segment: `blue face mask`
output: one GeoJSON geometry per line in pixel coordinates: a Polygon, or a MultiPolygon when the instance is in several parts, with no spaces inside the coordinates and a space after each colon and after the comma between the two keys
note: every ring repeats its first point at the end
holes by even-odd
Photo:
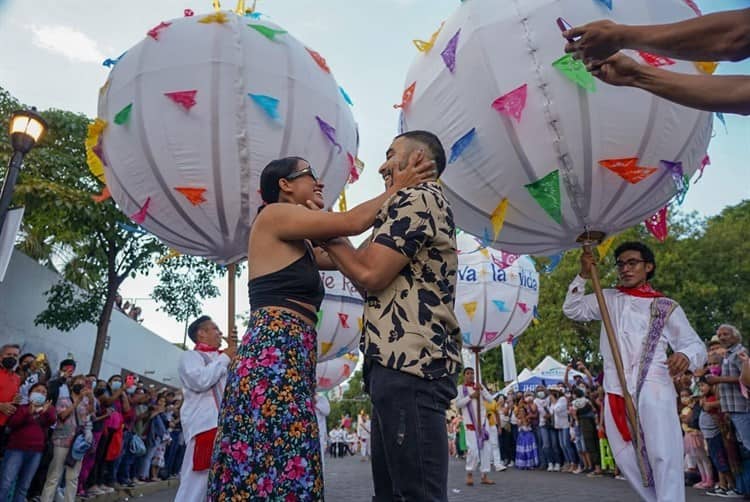
{"type": "Polygon", "coordinates": [[[122,386],[122,382],[120,381],[114,381],[112,382],[111,382],[110,386],[113,391],[115,391],[119,390],[122,386]]]}
{"type": "Polygon", "coordinates": [[[44,394],[37,392],[31,392],[29,398],[30,403],[36,406],[40,406],[44,404],[45,403],[47,398],[44,394]]]}

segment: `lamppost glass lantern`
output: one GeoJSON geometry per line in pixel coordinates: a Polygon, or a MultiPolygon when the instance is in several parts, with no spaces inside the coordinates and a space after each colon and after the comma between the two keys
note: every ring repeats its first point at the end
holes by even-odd
{"type": "Polygon", "coordinates": [[[11,142],[14,152],[19,152],[22,154],[27,154],[41,137],[47,128],[46,122],[33,110],[20,110],[13,113],[10,120],[10,130],[11,142]]]}

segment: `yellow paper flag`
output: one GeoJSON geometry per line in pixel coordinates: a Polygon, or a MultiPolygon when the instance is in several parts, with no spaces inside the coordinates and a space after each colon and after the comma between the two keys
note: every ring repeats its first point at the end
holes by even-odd
{"type": "Polygon", "coordinates": [[[322,350],[322,354],[320,355],[324,355],[328,353],[333,345],[332,342],[321,342],[322,350]]]}
{"type": "Polygon", "coordinates": [[[489,259],[490,257],[489,252],[487,248],[482,248],[478,251],[486,258],[489,259]]]}
{"type": "Polygon", "coordinates": [[[205,16],[197,22],[205,24],[216,23],[223,24],[227,22],[228,18],[226,13],[222,11],[218,11],[213,14],[208,14],[210,15],[205,16]]]}
{"type": "Polygon", "coordinates": [[[463,306],[466,312],[470,319],[471,320],[473,320],[477,307],[477,302],[467,302],[469,303],[464,303],[463,306]]]}
{"type": "Polygon", "coordinates": [[[493,212],[490,218],[493,227],[494,235],[494,240],[496,240],[503,226],[505,218],[508,205],[508,198],[504,198],[498,205],[493,212]]]}
{"type": "Polygon", "coordinates": [[[173,249],[170,249],[168,253],[165,255],[159,258],[156,263],[160,266],[162,264],[170,259],[180,256],[181,254],[180,252],[173,249]]]}
{"type": "Polygon", "coordinates": [[[362,317],[359,317],[358,320],[358,329],[360,333],[362,332],[363,328],[363,321],[362,317]]]}
{"type": "Polygon", "coordinates": [[[615,236],[611,236],[597,246],[598,255],[600,261],[608,254],[611,247],[614,241],[615,236]]]}
{"type": "Polygon", "coordinates": [[[717,68],[719,63],[717,62],[694,62],[695,67],[701,72],[705,74],[713,74],[717,68]]]}
{"type": "Polygon", "coordinates": [[[87,164],[91,173],[101,182],[106,184],[104,166],[97,150],[100,148],[99,140],[102,133],[107,126],[107,122],[97,117],[94,122],[88,125],[88,130],[85,142],[87,164]]]}
{"type": "Polygon", "coordinates": [[[413,42],[417,49],[421,52],[426,53],[430,51],[433,47],[439,34],[444,26],[444,21],[440,26],[431,36],[429,41],[425,41],[416,39],[413,42]]]}
{"type": "Polygon", "coordinates": [[[347,210],[347,203],[346,198],[345,191],[342,191],[339,198],[339,204],[338,209],[339,207],[339,212],[346,212],[347,210]]]}

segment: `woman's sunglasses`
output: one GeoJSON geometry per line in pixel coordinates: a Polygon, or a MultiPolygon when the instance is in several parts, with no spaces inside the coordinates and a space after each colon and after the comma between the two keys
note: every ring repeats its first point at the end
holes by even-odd
{"type": "Polygon", "coordinates": [[[314,169],[310,166],[307,167],[301,170],[296,171],[285,177],[286,180],[291,181],[300,177],[307,175],[311,176],[316,183],[320,179],[314,169]]]}

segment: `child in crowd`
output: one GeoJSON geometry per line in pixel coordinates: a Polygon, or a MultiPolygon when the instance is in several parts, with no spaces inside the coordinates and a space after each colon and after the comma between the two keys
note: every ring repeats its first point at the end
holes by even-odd
{"type": "Polygon", "coordinates": [[[519,431],[516,444],[515,466],[519,469],[523,469],[528,470],[536,468],[539,464],[538,450],[535,437],[525,409],[522,402],[519,402],[515,409],[515,413],[517,417],[519,426],[519,431]]]}
{"type": "Polygon", "coordinates": [[[693,485],[694,488],[701,489],[709,489],[713,487],[713,474],[711,464],[706,452],[704,445],[704,437],[700,430],[700,418],[701,408],[699,403],[693,397],[689,389],[683,389],[680,393],[680,402],[682,407],[680,413],[680,418],[684,435],[684,450],[690,464],[697,466],[701,477],[701,481],[693,485]]]}
{"type": "Polygon", "coordinates": [[[708,445],[708,451],[712,462],[718,474],[718,486],[707,491],[707,494],[723,497],[734,488],[734,479],[730,469],[727,454],[719,427],[720,413],[720,403],[713,386],[707,383],[704,377],[700,378],[699,384],[701,395],[701,410],[699,418],[699,428],[708,445]]]}

